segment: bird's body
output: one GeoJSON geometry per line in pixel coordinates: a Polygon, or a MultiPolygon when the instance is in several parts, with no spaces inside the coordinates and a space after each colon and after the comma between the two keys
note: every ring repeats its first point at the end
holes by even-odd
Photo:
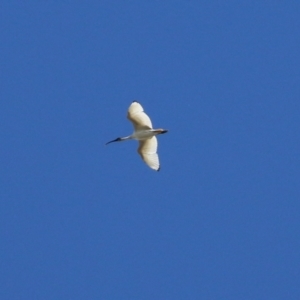
{"type": "Polygon", "coordinates": [[[132,135],[125,137],[118,138],[105,144],[108,144],[114,142],[129,140],[134,139],[139,141],[138,152],[146,164],[151,168],[159,172],[160,167],[159,160],[157,153],[157,140],[156,135],[165,133],[168,131],[164,129],[152,129],[152,123],[148,115],[144,111],[142,107],[138,102],[134,101],[130,106],[128,110],[127,118],[131,121],[134,127],[134,131],[132,135]]]}

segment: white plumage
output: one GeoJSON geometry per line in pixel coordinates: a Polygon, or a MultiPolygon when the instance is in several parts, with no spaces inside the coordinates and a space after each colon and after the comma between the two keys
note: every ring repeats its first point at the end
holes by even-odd
{"type": "Polygon", "coordinates": [[[143,108],[140,103],[136,102],[132,102],[128,110],[127,117],[133,124],[134,128],[135,131],[139,131],[145,129],[152,129],[152,123],[148,115],[144,112],[143,108]]]}
{"type": "Polygon", "coordinates": [[[130,106],[128,110],[127,118],[131,121],[134,127],[134,131],[132,135],[125,137],[118,138],[105,144],[108,144],[114,142],[123,141],[133,139],[139,140],[139,146],[137,151],[144,161],[150,168],[154,170],[159,171],[160,167],[159,158],[157,153],[157,149],[158,145],[156,135],[165,133],[168,131],[164,129],[152,129],[152,123],[148,115],[144,112],[143,108],[140,103],[134,101],[130,106]]]}

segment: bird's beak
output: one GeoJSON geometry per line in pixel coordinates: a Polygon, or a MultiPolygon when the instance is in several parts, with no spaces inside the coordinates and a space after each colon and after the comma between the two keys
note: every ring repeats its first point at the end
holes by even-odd
{"type": "Polygon", "coordinates": [[[105,145],[107,145],[113,142],[116,142],[121,141],[121,138],[117,138],[113,140],[106,143],[105,145]]]}

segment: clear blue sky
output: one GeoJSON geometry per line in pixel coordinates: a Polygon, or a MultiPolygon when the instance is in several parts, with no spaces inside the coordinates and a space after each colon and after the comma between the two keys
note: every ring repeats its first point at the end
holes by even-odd
{"type": "Polygon", "coordinates": [[[300,299],[300,162],[299,158],[300,74],[300,1],[72,1],[2,1],[0,8],[0,103],[0,184],[0,269],[0,300],[131,299],[228,299],[233,300],[300,299]],[[134,99],[140,101],[156,127],[169,128],[169,133],[159,137],[160,173],[150,170],[136,153],[137,145],[135,141],[104,146],[107,141],[132,132],[132,127],[126,118],[127,108],[134,99]]]}

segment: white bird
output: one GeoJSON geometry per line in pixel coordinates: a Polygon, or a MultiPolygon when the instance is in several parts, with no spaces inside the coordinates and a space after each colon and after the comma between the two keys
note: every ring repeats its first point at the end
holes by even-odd
{"type": "Polygon", "coordinates": [[[157,140],[156,135],[161,134],[168,132],[168,130],[162,129],[152,129],[152,123],[148,115],[144,111],[142,106],[137,101],[133,101],[128,110],[127,118],[131,121],[134,127],[134,131],[132,135],[124,137],[120,137],[106,143],[106,145],[113,142],[117,142],[134,139],[139,141],[139,146],[137,151],[148,166],[154,170],[159,171],[160,167],[159,160],[157,152],[157,140]]]}

